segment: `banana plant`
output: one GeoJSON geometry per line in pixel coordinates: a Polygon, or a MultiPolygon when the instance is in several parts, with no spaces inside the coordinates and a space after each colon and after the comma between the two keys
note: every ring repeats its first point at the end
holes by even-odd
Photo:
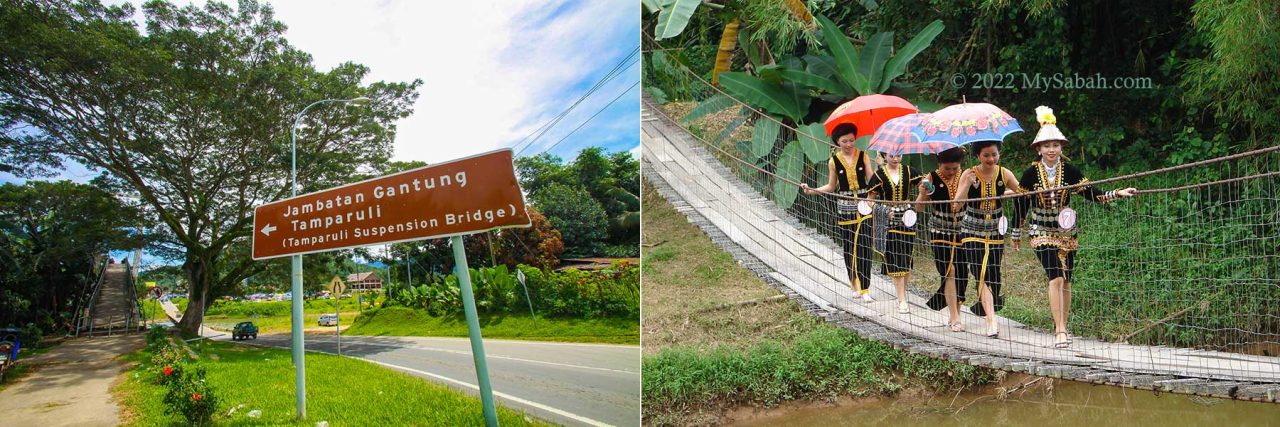
{"type": "MultiPolygon", "coordinates": [[[[774,63],[766,59],[744,42],[740,42],[756,74],[719,70],[730,61],[722,57],[731,45],[730,29],[740,40],[746,37],[734,20],[721,38],[714,75],[723,89],[733,97],[717,95],[704,100],[682,119],[687,122],[734,106],[735,98],[763,111],[775,119],[793,124],[798,129],[794,136],[780,131],[778,121],[760,118],[755,121],[751,142],[739,145],[741,154],[758,163],[774,150],[780,134],[796,137],[787,139],[774,169],[778,177],[773,184],[774,201],[788,209],[794,202],[798,189],[789,182],[799,181],[804,171],[804,159],[811,163],[825,162],[829,147],[821,123],[804,123],[814,97],[840,100],[868,94],[912,90],[909,85],[896,85],[894,80],[904,74],[907,64],[931,44],[945,27],[939,19],[927,25],[894,54],[892,32],[882,32],[872,35],[861,49],[857,48],[834,23],[824,16],[818,15],[809,18],[817,21],[823,33],[824,50],[801,57],[786,57],[774,63]]],[[[750,119],[750,113],[740,113],[739,119],[732,121],[717,142],[750,119]]],[[[825,175],[825,168],[815,166],[818,175],[825,175]]],[[[821,183],[826,176],[819,176],[821,183]]]]}
{"type": "Polygon", "coordinates": [[[818,73],[811,69],[802,72],[814,83],[807,83],[810,87],[826,90],[833,88],[841,90],[828,92],[846,96],[875,94],[887,92],[895,79],[905,72],[907,64],[932,43],[945,27],[939,19],[927,25],[896,53],[892,53],[893,32],[882,32],[872,35],[861,50],[857,49],[834,23],[824,16],[816,17],[822,28],[826,49],[830,54],[830,60],[823,58],[814,58],[818,73]]]}

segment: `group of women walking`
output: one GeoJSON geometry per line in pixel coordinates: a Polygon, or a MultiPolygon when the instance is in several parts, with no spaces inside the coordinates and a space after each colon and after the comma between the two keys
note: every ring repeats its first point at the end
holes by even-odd
{"type": "Polygon", "coordinates": [[[909,313],[905,290],[913,266],[912,251],[917,232],[916,212],[928,211],[927,238],[940,279],[939,288],[925,305],[935,310],[948,309],[948,327],[955,332],[965,331],[960,314],[970,276],[977,281],[978,296],[970,312],[985,318],[985,336],[998,338],[999,330],[995,315],[1005,304],[1000,294],[1002,258],[1007,237],[1014,250],[1020,250],[1022,238],[1027,237],[1046,274],[1056,347],[1068,347],[1072,339],[1065,324],[1070,307],[1072,274],[1077,246],[1074,210],[1070,208],[1071,195],[1078,194],[1100,204],[1136,194],[1135,188],[1102,192],[1092,187],[1077,167],[1064,163],[1063,147],[1069,142],[1056,125],[1056,118],[1048,107],[1038,107],[1036,113],[1040,128],[1030,147],[1041,157],[1019,175],[1000,165],[1001,141],[977,141],[968,147],[977,164],[964,170],[965,147],[950,148],[937,154],[938,168],[926,174],[902,164],[902,155],[885,154],[881,166],[853,145],[857,131],[855,124],[841,124],[832,131],[832,139],[838,146],[828,163],[828,183],[815,189],[802,185],[805,194],[836,193],[836,215],[843,242],[844,260],[851,288],[866,302],[872,302],[870,283],[873,209],[871,199],[886,205],[888,212],[884,265],[895,286],[898,313],[909,313]],[[1012,222],[1004,214],[1006,201],[1013,203],[1012,222]]]}

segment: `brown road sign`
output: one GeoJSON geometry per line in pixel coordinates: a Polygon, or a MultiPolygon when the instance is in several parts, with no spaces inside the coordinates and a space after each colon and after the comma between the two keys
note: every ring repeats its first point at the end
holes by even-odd
{"type": "Polygon", "coordinates": [[[530,223],[522,194],[515,177],[512,150],[505,149],[398,173],[261,205],[255,208],[252,251],[255,260],[386,243],[444,237],[511,227],[528,227],[530,223]]]}

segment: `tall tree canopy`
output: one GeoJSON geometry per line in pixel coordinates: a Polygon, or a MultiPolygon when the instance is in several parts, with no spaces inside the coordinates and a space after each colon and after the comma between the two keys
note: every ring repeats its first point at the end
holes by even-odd
{"type": "Polygon", "coordinates": [[[53,182],[32,181],[22,185],[0,184],[0,326],[34,324],[47,332],[70,325],[73,308],[84,298],[85,285],[97,279],[90,274],[96,258],[102,256],[108,248],[125,249],[137,247],[143,243],[137,236],[127,232],[125,227],[136,225],[139,220],[138,213],[102,189],[69,181],[53,182]]]}
{"type": "Polygon", "coordinates": [[[304,192],[341,183],[389,159],[396,120],[410,115],[420,81],[363,83],[370,70],[358,64],[344,63],[328,71],[315,70],[310,55],[288,44],[284,24],[275,20],[272,7],[252,0],[242,0],[234,7],[213,1],[202,7],[180,7],[158,0],[144,3],[145,32],[135,26],[133,6],[104,6],[95,0],[13,0],[0,10],[0,158],[28,176],[52,169],[64,158],[107,172],[118,189],[138,198],[160,228],[159,251],[182,261],[192,296],[180,327],[191,332],[202,322],[204,300],[226,293],[266,263],[253,263],[248,254],[253,206],[289,195],[290,133],[294,115],[314,100],[368,97],[373,101],[359,108],[331,104],[311,110],[298,130],[298,180],[304,192]]]}
{"type": "Polygon", "coordinates": [[[574,161],[566,164],[559,157],[546,153],[516,159],[516,165],[522,189],[527,192],[532,203],[563,236],[565,253],[572,256],[637,256],[639,251],[639,173],[639,162],[628,152],[620,152],[607,155],[602,147],[589,147],[580,151],[574,161]]]}

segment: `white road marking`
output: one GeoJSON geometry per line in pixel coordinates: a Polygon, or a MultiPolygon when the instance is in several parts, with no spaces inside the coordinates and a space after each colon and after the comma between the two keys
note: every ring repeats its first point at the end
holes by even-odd
{"type": "MultiPolygon", "coordinates": [[[[640,375],[640,372],[624,370],[569,364],[537,360],[493,355],[487,353],[487,357],[493,359],[500,359],[565,367],[581,369],[594,370],[613,372],[635,375],[640,375]]],[[[472,352],[425,347],[413,346],[404,346],[387,344],[364,342],[357,342],[361,345],[377,346],[401,349],[412,349],[441,352],[462,355],[471,356],[472,352]]],[[[334,340],[320,340],[312,338],[312,342],[320,341],[321,342],[334,343],[334,340]]]]}
{"type": "MultiPolygon", "coordinates": [[[[494,395],[513,402],[536,408],[584,423],[589,425],[605,427],[613,427],[609,424],[599,421],[542,404],[534,402],[497,391],[493,391],[494,395]]],[[[478,386],[473,384],[436,374],[420,370],[369,359],[361,359],[380,365],[391,368],[422,375],[463,386],[475,390],[479,390],[478,386]]]]}
{"type": "MultiPolygon", "coordinates": [[[[535,408],[581,422],[589,425],[603,427],[614,427],[613,425],[543,404],[535,402],[497,391],[492,391],[495,396],[520,404],[535,408]]],[[[479,386],[474,384],[433,373],[362,357],[343,356],[366,361],[372,363],[391,368],[422,375],[439,380],[451,383],[479,391],[479,386]]],[[[243,342],[242,344],[264,347],[275,347],[264,343],[255,343],[243,342]]],[[[334,353],[309,348],[307,351],[334,355],[334,353]]]]}

